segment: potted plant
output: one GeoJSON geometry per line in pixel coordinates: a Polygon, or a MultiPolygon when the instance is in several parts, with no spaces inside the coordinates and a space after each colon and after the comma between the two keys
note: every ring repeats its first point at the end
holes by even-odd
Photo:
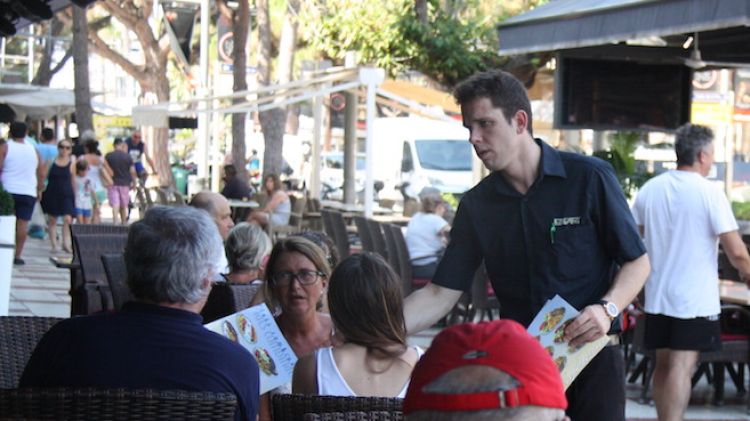
{"type": "Polygon", "coordinates": [[[13,266],[13,260],[15,248],[15,234],[16,218],[14,212],[14,202],[11,194],[4,190],[0,184],[0,316],[8,315],[9,308],[10,288],[13,266]]]}

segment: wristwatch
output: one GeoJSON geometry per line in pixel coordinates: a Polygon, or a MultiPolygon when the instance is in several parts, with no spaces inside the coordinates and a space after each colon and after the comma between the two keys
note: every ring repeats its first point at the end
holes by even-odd
{"type": "Polygon", "coordinates": [[[613,321],[619,314],[619,310],[617,306],[612,302],[605,300],[601,300],[597,302],[597,303],[603,306],[606,314],[610,320],[611,321],[613,321]]]}

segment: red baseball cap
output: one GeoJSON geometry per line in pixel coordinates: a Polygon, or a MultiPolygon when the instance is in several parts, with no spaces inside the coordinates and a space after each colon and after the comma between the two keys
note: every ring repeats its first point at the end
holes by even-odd
{"type": "Polygon", "coordinates": [[[444,329],[434,339],[430,347],[414,369],[402,410],[406,414],[422,410],[445,411],[473,411],[531,405],[550,408],[567,409],[567,402],[561,377],[556,365],[547,351],[517,322],[510,320],[499,320],[486,322],[461,324],[444,329]],[[520,383],[515,389],[465,393],[439,393],[425,391],[426,386],[450,370],[471,365],[489,366],[498,369],[510,375],[520,383]]]}

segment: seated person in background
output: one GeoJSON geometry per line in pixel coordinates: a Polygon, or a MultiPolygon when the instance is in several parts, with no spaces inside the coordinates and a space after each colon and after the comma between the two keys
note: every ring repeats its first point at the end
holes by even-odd
{"type": "Polygon", "coordinates": [[[225,184],[220,193],[228,199],[245,200],[249,199],[253,193],[247,183],[243,182],[241,178],[237,176],[237,170],[233,164],[224,165],[224,180],[225,184]]]}
{"type": "Polygon", "coordinates": [[[446,237],[450,230],[450,226],[443,216],[446,210],[446,204],[439,194],[428,194],[421,197],[422,211],[413,215],[408,223],[405,238],[412,265],[412,277],[432,279],[438,265],[440,256],[447,243],[446,237]]]}
{"type": "Polygon", "coordinates": [[[29,361],[20,380],[20,387],[86,387],[174,389],[234,393],[238,398],[237,420],[255,420],[259,402],[259,375],[257,363],[247,350],[226,338],[204,328],[199,314],[210,291],[213,266],[220,249],[221,239],[215,226],[206,213],[189,207],[167,207],[157,206],[147,211],[143,219],[130,226],[125,254],[128,277],[127,281],[136,301],[126,303],[121,311],[67,319],[56,324],[40,341],[29,361]]]}
{"type": "Polygon", "coordinates": [[[402,286],[398,277],[383,258],[373,253],[354,254],[343,260],[332,274],[328,291],[331,317],[337,332],[344,339],[341,345],[322,348],[300,359],[295,367],[293,382],[293,393],[341,396],[359,396],[404,397],[411,373],[422,352],[418,347],[409,347],[406,342],[406,328],[403,316],[402,286]]]}
{"type": "Polygon", "coordinates": [[[230,232],[225,244],[225,250],[229,268],[229,273],[221,276],[227,281],[233,283],[251,283],[260,282],[264,275],[265,264],[271,251],[272,245],[270,238],[258,225],[242,222],[235,226],[230,232]]]}
{"type": "Polygon", "coordinates": [[[265,228],[270,224],[275,226],[288,225],[291,213],[291,202],[288,194],[284,191],[279,176],[275,174],[267,174],[263,180],[263,191],[267,194],[268,200],[262,210],[254,210],[248,217],[248,222],[255,222],[265,228]]]}
{"type": "Polygon", "coordinates": [[[435,337],[429,349],[415,367],[403,406],[406,421],[478,421],[493,420],[516,421],[571,421],[565,415],[567,400],[558,368],[547,351],[518,323],[508,319],[494,321],[456,325],[446,328],[435,337]]]}
{"type": "MultiPolygon", "coordinates": [[[[225,197],[215,192],[205,190],[196,194],[189,203],[189,206],[204,210],[209,214],[219,231],[222,241],[226,241],[230,231],[234,226],[229,203],[225,197]]],[[[215,281],[223,281],[221,275],[228,272],[228,263],[222,243],[218,259],[215,263],[215,281]]]]}
{"type": "MultiPolygon", "coordinates": [[[[319,303],[327,287],[331,269],[321,248],[305,238],[290,236],[276,242],[274,246],[266,268],[263,292],[267,305],[275,315],[276,322],[285,338],[297,356],[302,357],[313,352],[319,348],[331,345],[331,339],[333,331],[333,324],[329,315],[318,311],[319,303]]],[[[271,421],[269,394],[264,394],[261,399],[260,421],[271,421]]],[[[269,393],[291,393],[291,384],[285,384],[269,393]]]]}

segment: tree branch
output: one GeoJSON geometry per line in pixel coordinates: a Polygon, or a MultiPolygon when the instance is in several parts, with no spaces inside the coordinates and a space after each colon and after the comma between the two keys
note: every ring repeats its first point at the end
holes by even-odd
{"type": "Polygon", "coordinates": [[[120,66],[127,73],[140,82],[145,76],[145,69],[135,65],[106,44],[99,36],[96,32],[89,32],[89,41],[93,51],[97,54],[107,59],[120,66]]]}
{"type": "Polygon", "coordinates": [[[72,53],[73,49],[71,44],[67,49],[64,55],[60,61],[50,70],[50,77],[51,77],[61,70],[67,61],[72,57],[72,53]]]}

